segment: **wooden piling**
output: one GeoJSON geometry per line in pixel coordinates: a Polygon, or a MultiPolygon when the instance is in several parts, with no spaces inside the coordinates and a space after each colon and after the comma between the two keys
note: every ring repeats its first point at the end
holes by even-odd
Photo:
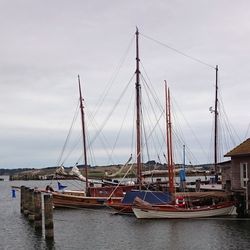
{"type": "Polygon", "coordinates": [[[50,194],[45,194],[44,197],[44,214],[45,232],[45,238],[48,239],[52,239],[54,238],[54,234],[53,217],[53,202],[52,195],[50,194]]]}
{"type": "Polygon", "coordinates": [[[37,190],[35,190],[34,193],[34,224],[35,230],[41,231],[42,229],[42,205],[41,196],[41,192],[37,190]]]}
{"type": "Polygon", "coordinates": [[[31,189],[27,187],[23,186],[21,186],[20,210],[27,218],[28,216],[29,221],[34,222],[34,229],[42,232],[43,227],[43,223],[44,221],[45,236],[46,240],[52,240],[53,242],[54,236],[53,213],[53,199],[51,194],[45,194],[42,196],[41,192],[37,190],[31,189]],[[43,200],[44,202],[44,214],[43,211],[43,200]]]}
{"type": "Polygon", "coordinates": [[[34,196],[34,189],[29,189],[29,211],[28,218],[30,222],[34,222],[35,218],[35,214],[34,209],[35,211],[34,196]]]}
{"type": "Polygon", "coordinates": [[[28,188],[27,191],[27,216],[29,219],[29,216],[31,212],[30,213],[31,209],[31,195],[30,188],[28,188]]]}
{"type": "Polygon", "coordinates": [[[24,189],[24,195],[23,199],[24,197],[23,203],[24,201],[23,206],[23,214],[26,216],[28,216],[29,212],[29,189],[30,188],[26,187],[24,189]]]}
{"type": "Polygon", "coordinates": [[[21,191],[20,196],[20,212],[23,213],[24,211],[24,191],[25,193],[24,189],[25,191],[25,186],[21,186],[21,187],[20,191],[21,189],[20,193],[21,191]]]}

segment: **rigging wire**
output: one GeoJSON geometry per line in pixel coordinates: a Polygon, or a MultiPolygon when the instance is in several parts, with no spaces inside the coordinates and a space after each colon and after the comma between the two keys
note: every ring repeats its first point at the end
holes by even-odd
{"type": "Polygon", "coordinates": [[[154,136],[150,136],[150,134],[144,137],[146,141],[147,145],[149,141],[152,140],[152,143],[150,143],[151,147],[151,151],[154,150],[156,155],[159,155],[163,150],[164,144],[166,148],[164,137],[165,139],[165,132],[163,132],[163,126],[161,124],[164,119],[164,110],[158,99],[156,97],[155,92],[150,91],[150,88],[144,78],[143,81],[144,79],[145,92],[147,97],[147,101],[143,101],[148,105],[144,105],[144,118],[144,123],[148,124],[148,131],[151,131],[151,133],[154,133],[154,136]],[[155,127],[149,126],[155,123],[155,127]],[[157,109],[153,107],[158,107],[158,111],[157,109]],[[155,102],[155,106],[153,102],[155,102]],[[146,120],[147,117],[147,122],[146,120]]]}
{"type": "MultiPolygon", "coordinates": [[[[188,145],[188,144],[185,138],[184,134],[182,130],[182,127],[177,116],[177,112],[175,111],[176,107],[180,108],[179,107],[175,99],[172,94],[171,102],[171,106],[173,110],[172,115],[173,119],[172,124],[173,122],[174,126],[172,126],[172,131],[174,136],[173,137],[174,142],[175,140],[174,146],[175,144],[175,156],[179,155],[179,157],[182,161],[182,150],[180,151],[179,149],[183,147],[183,145],[185,145],[186,155],[186,157],[190,163],[194,163],[194,162],[198,164],[198,160],[194,154],[193,155],[192,151],[188,145]]],[[[185,118],[182,113],[179,108],[179,113],[181,113],[183,117],[183,118],[185,118]]],[[[188,124],[186,120],[184,121],[188,124]]]]}
{"type": "Polygon", "coordinates": [[[212,160],[211,160],[213,157],[212,148],[213,148],[214,132],[214,122],[212,118],[211,121],[211,128],[212,128],[210,132],[210,136],[209,149],[212,149],[208,151],[207,162],[212,162],[212,160]]]}
{"type": "MultiPolygon", "coordinates": [[[[163,108],[159,99],[155,93],[152,82],[150,80],[147,74],[144,66],[142,64],[142,67],[145,72],[145,74],[148,79],[151,86],[150,88],[146,80],[142,74],[142,78],[143,82],[147,88],[143,88],[149,91],[153,97],[154,100],[156,104],[162,112],[164,112],[164,108],[163,108]]],[[[174,128],[173,131],[174,134],[176,139],[178,143],[182,142],[182,145],[185,144],[183,139],[178,135],[176,128],[174,128]]],[[[191,151],[188,146],[187,149],[187,158],[190,154],[190,158],[196,159],[194,160],[197,162],[198,162],[195,156],[193,155],[192,155],[191,151]]],[[[154,110],[153,107],[154,106],[151,101],[150,103],[152,108],[152,110],[154,110]]],[[[163,138],[164,136],[164,134],[161,128],[161,132],[163,138]]],[[[149,97],[149,94],[146,90],[146,92],[149,97]]],[[[182,138],[184,138],[183,133],[182,134],[182,138]]],[[[149,122],[152,124],[152,121],[149,122]]],[[[196,136],[197,142],[198,140],[196,136]]],[[[151,100],[151,98],[148,99],[151,100]]],[[[186,122],[187,124],[187,119],[186,122]]],[[[190,125],[189,127],[191,127],[190,125]]],[[[180,130],[181,132],[181,129],[180,130]]],[[[162,145],[163,147],[163,144],[162,145]]]]}
{"type": "MultiPolygon", "coordinates": [[[[91,164],[95,165],[93,166],[97,165],[96,163],[94,151],[91,145],[89,145],[90,139],[91,138],[89,132],[86,133],[87,145],[87,155],[89,160],[87,161],[91,162],[91,164]]],[[[90,131],[87,121],[86,124],[86,131],[90,131]]],[[[88,109],[86,108],[87,114],[89,118],[88,112],[88,109]]]]}
{"type": "Polygon", "coordinates": [[[133,165],[132,163],[126,172],[123,177],[120,181],[116,187],[109,196],[107,200],[109,200],[115,192],[119,186],[120,186],[122,182],[133,167],[134,163],[133,165]]]}
{"type": "MultiPolygon", "coordinates": [[[[147,137],[147,141],[148,140],[153,137],[153,134],[159,124],[159,123],[162,118],[164,114],[164,112],[162,112],[156,121],[156,122],[150,132],[147,137]]],[[[147,143],[145,140],[144,145],[147,143]]]]}
{"type": "MultiPolygon", "coordinates": [[[[142,68],[145,74],[146,78],[145,78],[143,74],[141,76],[142,82],[144,85],[144,90],[148,99],[147,106],[149,105],[150,109],[150,111],[147,107],[144,111],[147,116],[148,120],[149,120],[148,124],[153,124],[152,120],[149,112],[152,111],[155,119],[157,121],[158,119],[156,113],[157,113],[155,108],[153,107],[157,106],[161,114],[162,113],[164,112],[164,109],[158,96],[156,93],[154,86],[149,78],[147,73],[143,64],[141,63],[142,68]],[[147,81],[146,79],[147,77],[147,81]]],[[[159,148],[162,150],[163,146],[165,141],[164,140],[161,144],[159,137],[159,136],[161,133],[161,138],[164,138],[164,134],[161,126],[158,126],[159,130],[160,133],[159,133],[155,133],[156,140],[160,146],[159,148]]],[[[155,150],[158,147],[154,147],[155,150]]],[[[152,141],[154,138],[155,137],[152,137],[152,141]]]]}
{"type": "Polygon", "coordinates": [[[215,67],[201,60],[187,54],[168,45],[153,38],[144,34],[140,33],[141,35],[142,36],[161,45],[164,47],[165,47],[185,57],[197,62],[206,66],[213,69],[217,69],[215,67]]]}
{"type": "MultiPolygon", "coordinates": [[[[90,123],[92,123],[96,128],[98,127],[96,123],[94,118],[99,111],[112,86],[114,85],[115,80],[117,77],[128,55],[128,53],[133,43],[135,38],[133,34],[133,36],[132,39],[131,39],[127,48],[124,54],[119,62],[117,67],[116,68],[116,69],[103,92],[101,96],[102,97],[98,99],[99,101],[96,106],[96,108],[93,113],[92,115],[89,115],[90,119],[90,123]]],[[[104,127],[106,122],[104,121],[101,128],[99,130],[98,134],[94,139],[90,140],[89,141],[88,149],[90,149],[90,156],[93,161],[95,161],[94,159],[94,155],[92,152],[91,147],[93,143],[99,134],[101,134],[101,132],[104,127]]],[[[108,141],[103,134],[103,139],[100,139],[104,145],[106,140],[106,145],[108,141]]],[[[86,136],[89,138],[89,135],[86,136]]]]}
{"type": "Polygon", "coordinates": [[[180,108],[173,95],[172,96],[171,100],[172,99],[175,106],[176,107],[177,107],[179,112],[182,116],[187,125],[191,132],[191,133],[199,146],[199,147],[203,153],[205,155],[206,155],[205,151],[203,147],[198,138],[194,132],[194,129],[193,131],[192,127],[183,113],[180,108]]]}
{"type": "Polygon", "coordinates": [[[246,131],[246,133],[244,138],[247,138],[248,134],[250,130],[250,122],[246,131]]]}
{"type": "Polygon", "coordinates": [[[149,161],[150,158],[148,144],[146,139],[147,135],[146,134],[146,130],[144,120],[143,115],[141,115],[142,121],[142,127],[144,136],[145,138],[145,140],[146,144],[145,142],[146,146],[147,158],[149,161]]]}
{"type": "MultiPolygon", "coordinates": [[[[62,157],[65,151],[67,145],[69,141],[70,137],[72,133],[73,126],[74,126],[79,113],[78,110],[79,112],[79,108],[80,106],[79,101],[78,101],[76,109],[74,115],[73,119],[71,123],[70,129],[66,137],[66,139],[61,152],[57,161],[57,166],[59,166],[59,165],[62,159],[62,157]]],[[[64,162],[61,163],[62,165],[64,162]]]]}
{"type": "Polygon", "coordinates": [[[115,109],[116,109],[122,98],[122,97],[126,91],[127,91],[128,87],[132,81],[133,77],[134,79],[135,72],[132,77],[130,79],[128,83],[122,91],[122,92],[118,97],[116,102],[113,108],[111,109],[106,118],[101,125],[99,130],[95,136],[93,138],[90,143],[91,144],[93,143],[102,131],[106,124],[109,119],[113,113],[115,109]]]}
{"type": "MultiPolygon", "coordinates": [[[[145,131],[144,135],[145,139],[145,144],[148,149],[148,141],[150,140],[150,136],[154,145],[161,145],[159,148],[162,149],[162,146],[164,142],[162,143],[159,137],[161,134],[161,138],[164,138],[164,134],[160,125],[159,125],[162,120],[164,113],[163,109],[160,106],[160,114],[158,118],[154,109],[154,106],[151,100],[153,99],[151,97],[150,99],[150,94],[145,87],[145,93],[146,93],[148,98],[147,103],[147,107],[146,104],[144,110],[143,108],[144,114],[142,118],[143,118],[144,131],[145,131]],[[146,125],[144,124],[148,124],[148,129],[150,131],[151,131],[147,136],[146,131],[146,125]],[[152,111],[154,119],[154,122],[152,119],[151,111],[152,111]],[[149,126],[153,124],[155,124],[155,126],[153,127],[149,127],[149,126]],[[159,131],[159,133],[157,133],[156,129],[160,130],[159,131]],[[154,136],[151,136],[152,133],[154,133],[154,136]],[[149,121],[146,121],[146,117],[147,119],[149,121]],[[156,124],[155,122],[156,120],[156,124]]],[[[157,147],[155,146],[154,149],[156,150],[157,147]]],[[[146,100],[145,102],[142,103],[146,103],[146,100]]]]}
{"type": "MultiPolygon", "coordinates": [[[[132,38],[133,39],[131,39],[127,48],[124,54],[118,64],[114,73],[105,88],[101,96],[102,97],[98,99],[99,101],[96,106],[96,108],[93,113],[92,115],[89,115],[90,121],[90,123],[95,124],[94,118],[99,111],[109,91],[113,85],[122,67],[122,66],[128,55],[128,53],[134,41],[134,34],[132,38]]],[[[88,140],[89,141],[88,150],[91,158],[94,162],[94,155],[92,152],[91,148],[92,144],[95,140],[97,136],[101,133],[101,131],[105,125],[105,121],[102,125],[103,126],[98,133],[98,134],[92,141],[88,140]]],[[[89,138],[89,135],[87,135],[87,138],[89,138]]],[[[81,157],[79,157],[78,161],[79,161],[81,157]]],[[[96,124],[95,127],[97,127],[96,124]]],[[[106,141],[108,141],[107,139],[106,141]]]]}
{"type": "Polygon", "coordinates": [[[152,94],[151,94],[156,104],[160,109],[164,110],[164,108],[163,108],[160,100],[155,90],[154,86],[147,73],[143,64],[142,63],[141,61],[140,64],[141,65],[146,77],[146,78],[143,77],[145,76],[141,74],[141,77],[145,84],[150,92],[152,92],[152,94]],[[146,80],[147,77],[148,82],[146,80]],[[149,84],[147,83],[149,82],[149,84]],[[150,86],[148,85],[150,84],[150,86]]]}
{"type": "MultiPolygon", "coordinates": [[[[74,144],[71,149],[65,157],[61,164],[62,165],[66,162],[77,147],[79,144],[82,138],[81,137],[80,135],[74,144]]],[[[76,162],[79,162],[80,158],[79,160],[76,162]]],[[[83,156],[79,157],[82,158],[82,157],[83,156]]]]}
{"type": "MultiPolygon", "coordinates": [[[[132,77],[131,77],[129,81],[122,91],[122,92],[118,97],[115,104],[108,114],[104,121],[100,125],[98,130],[94,137],[93,137],[89,143],[89,147],[90,145],[91,147],[96,140],[99,137],[104,146],[105,145],[104,140],[105,137],[101,134],[106,124],[115,110],[118,106],[118,105],[122,99],[122,97],[126,92],[134,77],[135,73],[134,73],[132,77]],[[103,136],[100,136],[101,135],[103,136]]],[[[95,124],[97,124],[93,118],[92,117],[91,121],[94,127],[95,126],[97,128],[99,127],[95,124]]],[[[82,157],[79,157],[79,161],[80,159],[82,157]]],[[[107,139],[106,141],[108,141],[107,139]]]]}
{"type": "Polygon", "coordinates": [[[132,101],[132,96],[133,98],[132,94],[129,101],[129,104],[125,112],[124,117],[122,121],[122,123],[117,135],[116,140],[115,138],[115,142],[112,148],[109,158],[110,161],[113,154],[117,144],[119,138],[123,127],[124,127],[125,121],[127,117],[128,112],[130,109],[130,108],[132,101]]]}
{"type": "Polygon", "coordinates": [[[130,147],[132,153],[134,149],[136,153],[136,148],[135,144],[136,146],[135,137],[135,129],[136,121],[135,123],[136,119],[136,102],[134,98],[134,102],[133,115],[133,121],[132,125],[133,123],[132,134],[131,144],[130,147]]]}
{"type": "Polygon", "coordinates": [[[133,39],[131,39],[127,48],[125,51],[125,52],[118,64],[115,71],[111,77],[111,78],[106,86],[106,87],[103,92],[101,96],[103,96],[97,100],[99,100],[99,101],[96,106],[97,107],[95,111],[93,113],[93,118],[97,114],[105,99],[106,98],[109,91],[115,82],[116,79],[126,59],[128,55],[128,53],[134,42],[135,38],[134,34],[132,38],[133,39]]]}
{"type": "Polygon", "coordinates": [[[238,141],[241,141],[239,136],[231,123],[227,115],[223,101],[223,99],[221,95],[220,90],[219,92],[220,102],[218,102],[222,105],[220,105],[221,109],[219,110],[223,113],[223,117],[225,117],[225,124],[231,140],[234,146],[235,144],[236,146],[236,143],[234,139],[234,135],[236,136],[238,141]]]}

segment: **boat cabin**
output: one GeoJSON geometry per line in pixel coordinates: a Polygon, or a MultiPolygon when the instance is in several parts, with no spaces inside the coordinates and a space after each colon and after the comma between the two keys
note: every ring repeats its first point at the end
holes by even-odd
{"type": "Polygon", "coordinates": [[[226,154],[225,157],[231,157],[231,165],[230,169],[227,169],[227,180],[225,180],[228,186],[231,186],[231,189],[240,200],[242,200],[246,209],[246,213],[250,214],[250,159],[250,138],[249,138],[243,142],[239,145],[226,154]]]}

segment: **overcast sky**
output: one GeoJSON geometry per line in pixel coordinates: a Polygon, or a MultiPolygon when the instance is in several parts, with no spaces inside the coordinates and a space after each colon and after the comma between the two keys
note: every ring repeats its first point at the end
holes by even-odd
{"type": "MultiPolygon", "coordinates": [[[[213,115],[209,113],[209,107],[214,105],[215,70],[211,66],[219,65],[219,87],[220,95],[230,126],[234,132],[231,136],[236,146],[250,136],[249,126],[250,122],[250,86],[249,82],[250,78],[250,1],[216,0],[157,0],[153,1],[87,0],[0,0],[0,29],[1,35],[0,58],[0,110],[1,114],[0,131],[0,168],[33,167],[38,168],[56,165],[73,117],[78,97],[77,74],[81,75],[86,105],[94,110],[104,90],[109,83],[132,40],[137,26],[140,33],[141,61],[148,76],[159,93],[163,92],[163,81],[167,80],[174,98],[200,143],[191,138],[191,132],[183,130],[189,149],[193,151],[198,162],[205,163],[212,160],[200,150],[201,145],[207,153],[211,144],[211,136],[213,115]],[[164,44],[205,63],[203,64],[179,54],[163,45],[164,44]]],[[[133,74],[135,65],[134,44],[132,44],[126,59],[128,66],[123,65],[122,77],[114,81],[118,91],[121,78],[126,83],[133,74]]],[[[117,162],[125,162],[130,154],[130,146],[122,145],[116,158],[117,162]]],[[[108,110],[112,103],[112,97],[103,103],[103,110],[108,110]]],[[[112,136],[114,127],[106,128],[106,137],[112,136]]],[[[103,156],[96,155],[96,162],[100,165],[104,163],[103,156]]],[[[233,148],[231,143],[228,149],[224,149],[223,154],[233,148]]],[[[113,118],[113,124],[121,118],[113,118]]],[[[102,111],[104,117],[108,112],[102,111]]]]}

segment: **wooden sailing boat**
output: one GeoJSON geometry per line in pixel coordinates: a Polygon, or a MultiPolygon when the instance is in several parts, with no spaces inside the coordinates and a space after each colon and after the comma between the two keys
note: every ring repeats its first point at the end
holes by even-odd
{"type": "Polygon", "coordinates": [[[120,202],[125,193],[136,187],[132,185],[114,185],[97,186],[99,187],[94,186],[94,181],[90,182],[88,178],[88,171],[86,139],[85,130],[85,120],[83,104],[83,99],[81,89],[80,78],[78,75],[78,79],[80,102],[81,121],[82,129],[83,151],[83,159],[85,171],[85,177],[81,175],[77,168],[75,168],[77,172],[77,176],[84,181],[86,185],[85,188],[85,192],[81,191],[68,191],[66,190],[62,192],[52,192],[53,198],[53,202],[55,207],[63,207],[74,208],[78,207],[97,208],[104,207],[106,202],[108,201],[113,203],[120,202]]]}
{"type": "Polygon", "coordinates": [[[166,112],[167,140],[169,172],[169,189],[172,195],[172,203],[166,204],[156,205],[146,202],[139,198],[136,198],[132,209],[136,217],[141,219],[142,218],[193,218],[210,217],[228,215],[231,213],[234,207],[233,202],[227,200],[227,194],[213,192],[212,194],[204,193],[204,197],[207,199],[210,198],[210,204],[201,199],[201,194],[195,194],[196,201],[191,193],[176,194],[174,184],[173,158],[172,149],[172,131],[171,124],[170,101],[170,96],[169,91],[165,84],[166,102],[166,112]]]}
{"type": "MultiPolygon", "coordinates": [[[[135,85],[136,93],[136,144],[137,156],[136,154],[137,162],[137,182],[138,188],[134,190],[127,192],[121,201],[115,202],[109,201],[106,203],[108,207],[115,209],[120,214],[133,213],[132,209],[133,203],[136,197],[141,197],[144,201],[148,201],[154,204],[161,204],[165,202],[169,202],[170,198],[169,193],[164,192],[160,191],[155,191],[145,190],[145,188],[142,184],[142,163],[141,134],[141,93],[140,76],[140,72],[139,43],[139,32],[137,27],[136,32],[136,68],[135,72],[136,76],[136,81],[135,85]]],[[[173,184],[173,179],[171,179],[171,180],[173,184]]]]}

